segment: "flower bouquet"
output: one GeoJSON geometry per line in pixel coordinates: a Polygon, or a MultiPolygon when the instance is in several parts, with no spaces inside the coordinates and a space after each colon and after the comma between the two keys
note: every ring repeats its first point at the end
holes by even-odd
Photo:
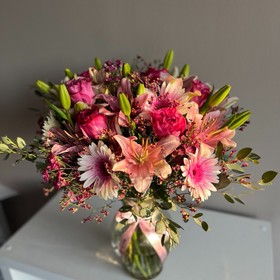
{"type": "Polygon", "coordinates": [[[60,202],[61,210],[68,209],[75,213],[80,207],[92,211],[82,222],[95,220],[99,222],[108,215],[112,201],[121,200],[123,205],[116,214],[112,239],[112,243],[127,270],[138,278],[150,279],[159,273],[170,248],[179,242],[179,224],[169,218],[165,210],[179,210],[185,223],[192,219],[206,231],[209,227],[198,210],[202,202],[208,199],[213,192],[221,193],[227,201],[243,203],[239,196],[226,192],[229,183],[237,183],[247,188],[255,190],[270,184],[277,174],[274,170],[265,172],[257,182],[252,182],[250,174],[244,171],[250,163],[258,163],[261,158],[248,147],[236,151],[236,144],[233,139],[237,130],[243,130],[249,122],[250,111],[241,109],[235,104],[239,99],[229,96],[231,87],[226,85],[217,90],[190,74],[187,63],[180,72],[176,66],[171,70],[173,51],[169,49],[163,61],[157,61],[153,64],[148,64],[139,56],[133,66],[119,60],[102,62],[97,58],[94,66],[77,75],[66,69],[64,79],[58,84],[46,83],[40,80],[36,82],[37,94],[45,100],[48,110],[41,127],[41,135],[35,138],[31,145],[26,145],[25,141],[19,137],[14,141],[7,137],[2,137],[0,144],[0,152],[7,157],[12,154],[20,155],[18,161],[25,159],[36,163],[45,183],[45,195],[55,190],[61,190],[62,196],[60,202]],[[93,212],[94,206],[90,204],[90,200],[94,195],[104,199],[104,206],[97,214],[93,212]]]}

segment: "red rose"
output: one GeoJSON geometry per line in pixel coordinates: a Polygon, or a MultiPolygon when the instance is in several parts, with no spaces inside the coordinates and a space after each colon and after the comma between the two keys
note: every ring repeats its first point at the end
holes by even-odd
{"type": "Polygon", "coordinates": [[[182,115],[176,111],[176,108],[161,108],[161,109],[154,111],[151,116],[152,128],[156,136],[161,137],[167,136],[170,135],[179,136],[185,131],[186,127],[186,118],[182,115]]]}
{"type": "Polygon", "coordinates": [[[77,117],[77,124],[78,128],[82,131],[84,135],[90,138],[99,139],[107,128],[107,119],[106,115],[102,114],[99,113],[97,108],[93,108],[95,109],[87,109],[79,112],[78,116],[77,117]]]}
{"type": "Polygon", "coordinates": [[[94,93],[92,87],[91,78],[80,77],[79,78],[75,78],[70,80],[66,83],[66,86],[70,95],[71,100],[74,104],[78,102],[83,102],[88,104],[92,104],[93,102],[94,93]]]}

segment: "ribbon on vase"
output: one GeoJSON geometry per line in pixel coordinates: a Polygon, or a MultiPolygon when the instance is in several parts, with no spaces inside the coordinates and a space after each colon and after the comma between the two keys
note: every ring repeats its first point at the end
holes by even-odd
{"type": "Polygon", "coordinates": [[[131,240],[133,233],[138,225],[143,233],[150,243],[162,262],[164,261],[167,255],[167,251],[165,247],[161,243],[161,239],[155,230],[155,225],[147,219],[137,216],[136,220],[134,216],[130,211],[122,213],[123,212],[118,211],[116,215],[116,222],[120,222],[124,220],[128,220],[125,222],[129,224],[129,226],[122,235],[120,240],[119,249],[121,254],[125,254],[131,240]]]}

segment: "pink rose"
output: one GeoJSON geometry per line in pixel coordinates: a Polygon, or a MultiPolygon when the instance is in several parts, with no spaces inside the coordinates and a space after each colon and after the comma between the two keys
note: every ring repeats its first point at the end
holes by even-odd
{"type": "Polygon", "coordinates": [[[208,97],[211,91],[209,86],[203,83],[198,79],[194,79],[192,82],[192,86],[190,90],[192,92],[199,91],[201,94],[201,96],[196,96],[191,99],[191,101],[193,101],[197,103],[199,107],[199,108],[204,104],[208,97]]]}
{"type": "Polygon", "coordinates": [[[108,128],[107,123],[107,119],[106,115],[102,114],[99,113],[97,108],[92,108],[94,109],[89,109],[83,110],[78,113],[77,120],[77,125],[84,135],[90,138],[99,139],[102,135],[104,132],[104,130],[108,128]]]}
{"type": "Polygon", "coordinates": [[[93,102],[94,93],[92,88],[91,79],[83,77],[78,77],[80,78],[76,78],[69,80],[66,84],[66,86],[70,95],[71,100],[74,104],[78,102],[83,102],[88,104],[92,104],[93,102]]]}
{"type": "Polygon", "coordinates": [[[156,136],[161,137],[167,136],[170,135],[179,136],[185,131],[186,127],[186,118],[182,115],[176,111],[176,108],[161,108],[161,109],[154,111],[151,116],[152,128],[156,136]]]}

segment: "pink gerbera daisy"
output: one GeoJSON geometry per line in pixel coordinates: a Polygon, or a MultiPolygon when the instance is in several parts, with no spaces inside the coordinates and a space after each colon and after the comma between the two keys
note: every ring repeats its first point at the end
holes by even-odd
{"type": "Polygon", "coordinates": [[[90,154],[86,154],[81,156],[78,160],[79,167],[78,170],[83,172],[85,172],[81,174],[80,181],[85,181],[83,187],[86,188],[91,187],[96,194],[105,199],[116,197],[118,193],[117,189],[118,181],[117,177],[112,174],[111,170],[116,161],[115,156],[107,146],[103,142],[99,141],[97,146],[94,142],[89,146],[89,150],[90,154]]]}
{"type": "Polygon", "coordinates": [[[188,158],[184,158],[184,165],[180,167],[183,173],[182,175],[187,178],[185,178],[185,184],[182,188],[182,190],[186,190],[188,187],[192,197],[195,199],[201,199],[201,201],[206,201],[211,194],[211,191],[215,191],[217,190],[213,184],[219,182],[218,175],[220,172],[220,168],[217,164],[218,162],[217,158],[215,158],[214,154],[208,154],[210,153],[205,154],[202,150],[197,149],[196,154],[190,154],[188,158]]]}

